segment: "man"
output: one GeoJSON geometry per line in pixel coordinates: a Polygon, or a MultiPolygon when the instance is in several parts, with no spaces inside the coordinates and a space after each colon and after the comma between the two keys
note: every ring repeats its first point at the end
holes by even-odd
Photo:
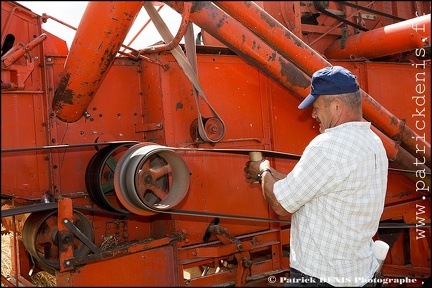
{"type": "Polygon", "coordinates": [[[388,160],[381,140],[370,128],[371,123],[363,121],[361,92],[356,78],[349,70],[339,66],[333,66],[318,70],[312,75],[311,92],[297,108],[302,109],[313,105],[312,117],[318,121],[321,134],[314,138],[305,149],[301,158],[289,174],[284,174],[271,168],[268,160],[258,161],[248,161],[244,169],[246,178],[252,183],[258,180],[261,183],[264,197],[277,214],[284,216],[292,213],[290,237],[290,277],[286,286],[299,286],[298,282],[303,280],[301,287],[320,287],[331,286],[348,287],[373,286],[373,276],[379,264],[373,254],[372,243],[383,211],[387,184],[388,160]]]}

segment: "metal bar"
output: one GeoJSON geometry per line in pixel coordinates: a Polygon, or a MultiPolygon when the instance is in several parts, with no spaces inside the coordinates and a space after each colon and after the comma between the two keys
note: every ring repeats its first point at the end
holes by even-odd
{"type": "Polygon", "coordinates": [[[65,272],[72,269],[73,267],[68,266],[66,261],[74,257],[74,240],[73,233],[66,225],[64,219],[73,219],[73,207],[71,198],[63,198],[58,201],[57,220],[57,233],[55,239],[57,241],[59,254],[60,272],[65,272]]]}
{"type": "Polygon", "coordinates": [[[13,47],[1,57],[1,66],[2,70],[7,69],[18,60],[25,54],[32,50],[35,47],[47,39],[47,35],[44,33],[39,36],[24,46],[20,43],[13,47]]]}
{"type": "Polygon", "coordinates": [[[90,250],[94,252],[96,254],[101,254],[101,250],[92,243],[85,235],[85,234],[80,231],[72,222],[65,218],[65,219],[62,220],[64,225],[70,229],[72,233],[80,239],[86,246],[90,248],[90,250]]]}
{"type": "MultiPolygon", "coordinates": [[[[148,19],[146,22],[136,34],[127,45],[127,46],[131,46],[132,44],[141,33],[147,26],[151,21],[151,19],[148,19]]],[[[157,10],[157,12],[160,12],[161,10],[164,6],[164,4],[162,4],[162,6],[161,4],[157,10]]],[[[122,52],[125,52],[126,48],[125,50],[124,48],[122,52]]]]}
{"type": "Polygon", "coordinates": [[[354,27],[355,28],[364,31],[368,31],[368,29],[348,20],[347,19],[332,13],[328,11],[321,5],[323,1],[313,1],[315,9],[320,12],[331,17],[336,19],[339,21],[354,27]]]}
{"type": "Polygon", "coordinates": [[[76,257],[69,259],[69,266],[78,266],[83,265],[94,262],[102,261],[105,259],[110,259],[114,258],[121,257],[128,254],[135,253],[148,250],[167,245],[174,239],[164,238],[156,239],[151,241],[145,240],[133,244],[129,246],[120,247],[116,247],[116,250],[104,251],[99,252],[101,253],[93,254],[89,254],[85,256],[81,257],[76,257]]]}
{"type": "MultiPolygon", "coordinates": [[[[139,50],[139,54],[152,53],[157,53],[170,50],[178,46],[181,40],[184,36],[188,27],[190,12],[191,4],[186,2],[185,1],[186,8],[183,10],[182,15],[182,20],[181,20],[179,29],[175,37],[168,43],[161,45],[157,45],[145,48],[139,50]]],[[[156,10],[157,13],[160,10],[156,10]]],[[[149,16],[151,16],[149,12],[149,16]]],[[[152,17],[149,18],[152,19],[152,17]]],[[[154,19],[153,22],[155,22],[154,19]]]]}
{"type": "Polygon", "coordinates": [[[15,152],[34,151],[42,150],[61,149],[83,147],[93,146],[95,147],[105,145],[107,145],[129,143],[133,144],[133,143],[137,144],[140,142],[134,141],[113,141],[109,142],[90,143],[70,144],[64,144],[47,146],[31,147],[14,148],[4,149],[1,150],[1,153],[10,152],[15,152]]]}
{"type": "Polygon", "coordinates": [[[347,1],[340,1],[341,4],[345,5],[365,11],[373,13],[378,15],[383,16],[397,20],[403,21],[408,20],[403,18],[389,14],[376,10],[363,6],[358,5],[347,1]]]}

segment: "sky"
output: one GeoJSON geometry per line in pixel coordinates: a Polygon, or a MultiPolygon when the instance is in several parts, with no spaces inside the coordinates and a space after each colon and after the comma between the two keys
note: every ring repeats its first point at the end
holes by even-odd
{"type": "MultiPolygon", "coordinates": [[[[24,6],[25,6],[38,15],[45,13],[50,16],[62,21],[76,28],[78,27],[82,16],[86,8],[88,1],[15,1],[24,6]]],[[[43,29],[66,41],[69,48],[73,40],[76,31],[49,18],[47,22],[42,24],[43,29]]],[[[162,40],[162,38],[151,22],[130,46],[136,49],[144,48],[162,40]]],[[[169,28],[172,34],[176,36],[181,20],[181,15],[166,5],[158,12],[169,28]]],[[[150,18],[143,7],[123,44],[128,44],[142,27],[150,18]]],[[[195,35],[199,32],[196,26],[194,28],[195,35]]]]}

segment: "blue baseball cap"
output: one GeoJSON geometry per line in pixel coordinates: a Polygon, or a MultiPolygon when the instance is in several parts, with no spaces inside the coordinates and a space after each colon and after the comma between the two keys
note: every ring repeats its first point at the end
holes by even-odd
{"type": "Polygon", "coordinates": [[[355,92],[359,89],[359,85],[357,81],[357,77],[344,67],[338,66],[332,66],[323,68],[317,71],[312,75],[311,86],[311,91],[309,95],[302,101],[298,107],[299,109],[303,109],[309,106],[321,95],[335,95],[355,92]]]}

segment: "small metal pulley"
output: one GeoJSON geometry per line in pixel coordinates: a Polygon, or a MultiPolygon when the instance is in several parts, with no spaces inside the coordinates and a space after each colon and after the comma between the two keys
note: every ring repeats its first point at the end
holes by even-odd
{"type": "Polygon", "coordinates": [[[200,129],[198,118],[194,119],[190,126],[190,134],[193,141],[204,141],[206,142],[210,140],[210,142],[219,142],[223,137],[225,132],[225,128],[223,122],[219,118],[215,117],[211,117],[207,118],[201,117],[202,121],[202,129],[200,129]]]}

